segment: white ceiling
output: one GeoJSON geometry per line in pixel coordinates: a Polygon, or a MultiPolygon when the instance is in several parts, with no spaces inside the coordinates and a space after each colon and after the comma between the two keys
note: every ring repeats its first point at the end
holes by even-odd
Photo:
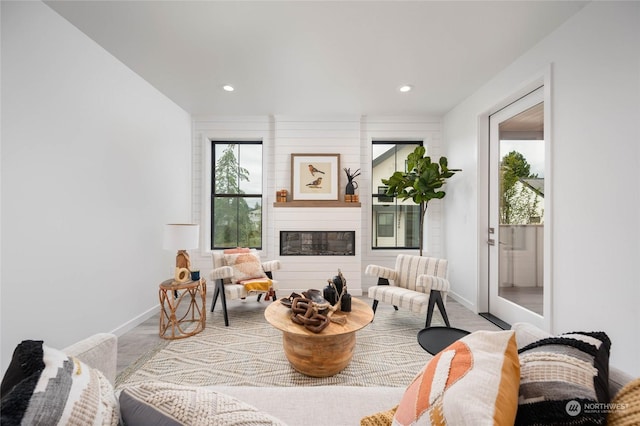
{"type": "Polygon", "coordinates": [[[356,114],[373,115],[442,115],[477,89],[583,7],[586,2],[570,1],[377,1],[288,1],[282,2],[258,1],[51,1],[48,5],[191,114],[250,115],[259,114],[316,115],[356,114]],[[402,84],[411,84],[415,89],[402,95],[397,89],[402,84]],[[230,94],[220,88],[231,83],[237,89],[230,94]]]}

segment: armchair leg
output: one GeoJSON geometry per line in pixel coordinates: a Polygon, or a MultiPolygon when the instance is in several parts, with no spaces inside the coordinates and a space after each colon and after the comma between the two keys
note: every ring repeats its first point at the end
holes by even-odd
{"type": "Polygon", "coordinates": [[[214,312],[215,305],[217,301],[219,294],[220,290],[218,285],[218,281],[220,280],[216,280],[216,284],[214,289],[214,293],[212,301],[211,310],[209,311],[214,312]]]}
{"type": "Polygon", "coordinates": [[[226,296],[224,292],[224,286],[223,281],[223,279],[216,280],[216,284],[213,298],[211,308],[211,312],[213,312],[219,295],[220,295],[222,304],[225,323],[225,326],[229,326],[229,322],[228,317],[226,301],[226,296]]]}
{"type": "Polygon", "coordinates": [[[431,290],[429,300],[425,328],[428,328],[430,326],[433,314],[434,306],[436,303],[440,312],[447,327],[450,327],[448,316],[446,312],[440,291],[435,290],[431,290]]]}
{"type": "MultiPolygon", "coordinates": [[[[257,297],[257,301],[260,302],[262,297],[262,294],[264,293],[259,293],[257,297]]],[[[265,300],[267,300],[266,298],[265,300]]]]}
{"type": "Polygon", "coordinates": [[[229,326],[229,322],[227,310],[226,297],[224,290],[224,285],[222,281],[223,280],[219,280],[220,292],[222,304],[225,323],[225,326],[229,326]]]}

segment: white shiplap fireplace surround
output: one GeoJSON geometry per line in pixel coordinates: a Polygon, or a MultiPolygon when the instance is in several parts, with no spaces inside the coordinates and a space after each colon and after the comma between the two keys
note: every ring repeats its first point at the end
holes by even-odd
{"type": "MultiPolygon", "coordinates": [[[[396,141],[424,141],[430,155],[439,157],[441,150],[441,122],[439,118],[417,117],[376,117],[350,116],[314,117],[266,116],[219,117],[194,117],[192,150],[193,154],[192,221],[201,224],[201,248],[191,254],[192,261],[206,277],[212,266],[209,248],[210,186],[210,171],[211,165],[210,144],[212,140],[226,141],[259,140],[263,141],[263,247],[260,254],[263,260],[280,259],[282,267],[275,276],[279,283],[279,295],[286,296],[291,292],[324,287],[328,279],[336,275],[339,267],[347,280],[349,291],[354,296],[362,295],[365,289],[376,282],[374,278],[363,276],[366,265],[372,263],[393,267],[397,250],[371,250],[371,218],[371,142],[375,140],[396,141]],[[357,179],[360,204],[342,203],[337,206],[318,206],[312,203],[308,206],[276,203],[276,191],[286,189],[291,193],[291,179],[290,160],[292,153],[340,153],[340,180],[338,185],[339,201],[344,201],[344,188],[347,182],[342,168],[361,169],[362,173],[357,179]],[[355,231],[355,256],[280,256],[280,231],[355,231]]],[[[430,205],[427,217],[427,238],[425,246],[429,255],[441,256],[440,203],[430,205]]]]}

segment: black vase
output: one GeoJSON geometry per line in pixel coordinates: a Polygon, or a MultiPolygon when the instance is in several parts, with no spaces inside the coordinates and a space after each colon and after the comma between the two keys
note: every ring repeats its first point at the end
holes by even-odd
{"type": "Polygon", "coordinates": [[[344,312],[351,312],[351,296],[349,293],[345,293],[342,297],[341,302],[341,311],[344,312]]]}
{"type": "Polygon", "coordinates": [[[354,195],[355,193],[355,189],[354,185],[351,181],[347,183],[345,190],[345,194],[348,195],[354,195]]]}
{"type": "Polygon", "coordinates": [[[337,295],[335,289],[329,285],[327,285],[323,290],[323,295],[324,299],[328,301],[332,306],[336,303],[337,299],[337,295]]]}
{"type": "Polygon", "coordinates": [[[335,286],[336,296],[336,300],[342,292],[343,290],[343,283],[341,278],[339,277],[341,276],[334,276],[333,279],[333,283],[335,286]]]}

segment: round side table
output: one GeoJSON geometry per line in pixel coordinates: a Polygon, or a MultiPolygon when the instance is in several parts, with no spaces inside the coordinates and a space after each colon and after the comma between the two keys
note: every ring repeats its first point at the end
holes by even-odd
{"type": "Polygon", "coordinates": [[[206,281],[202,278],[197,281],[188,281],[184,283],[175,283],[173,279],[166,280],[159,285],[160,314],[159,333],[160,337],[172,340],[192,336],[200,332],[205,328],[206,314],[206,281]]]}
{"type": "Polygon", "coordinates": [[[420,330],[417,337],[419,345],[429,353],[435,355],[447,347],[454,342],[471,333],[468,331],[452,327],[434,326],[420,330]]]}

